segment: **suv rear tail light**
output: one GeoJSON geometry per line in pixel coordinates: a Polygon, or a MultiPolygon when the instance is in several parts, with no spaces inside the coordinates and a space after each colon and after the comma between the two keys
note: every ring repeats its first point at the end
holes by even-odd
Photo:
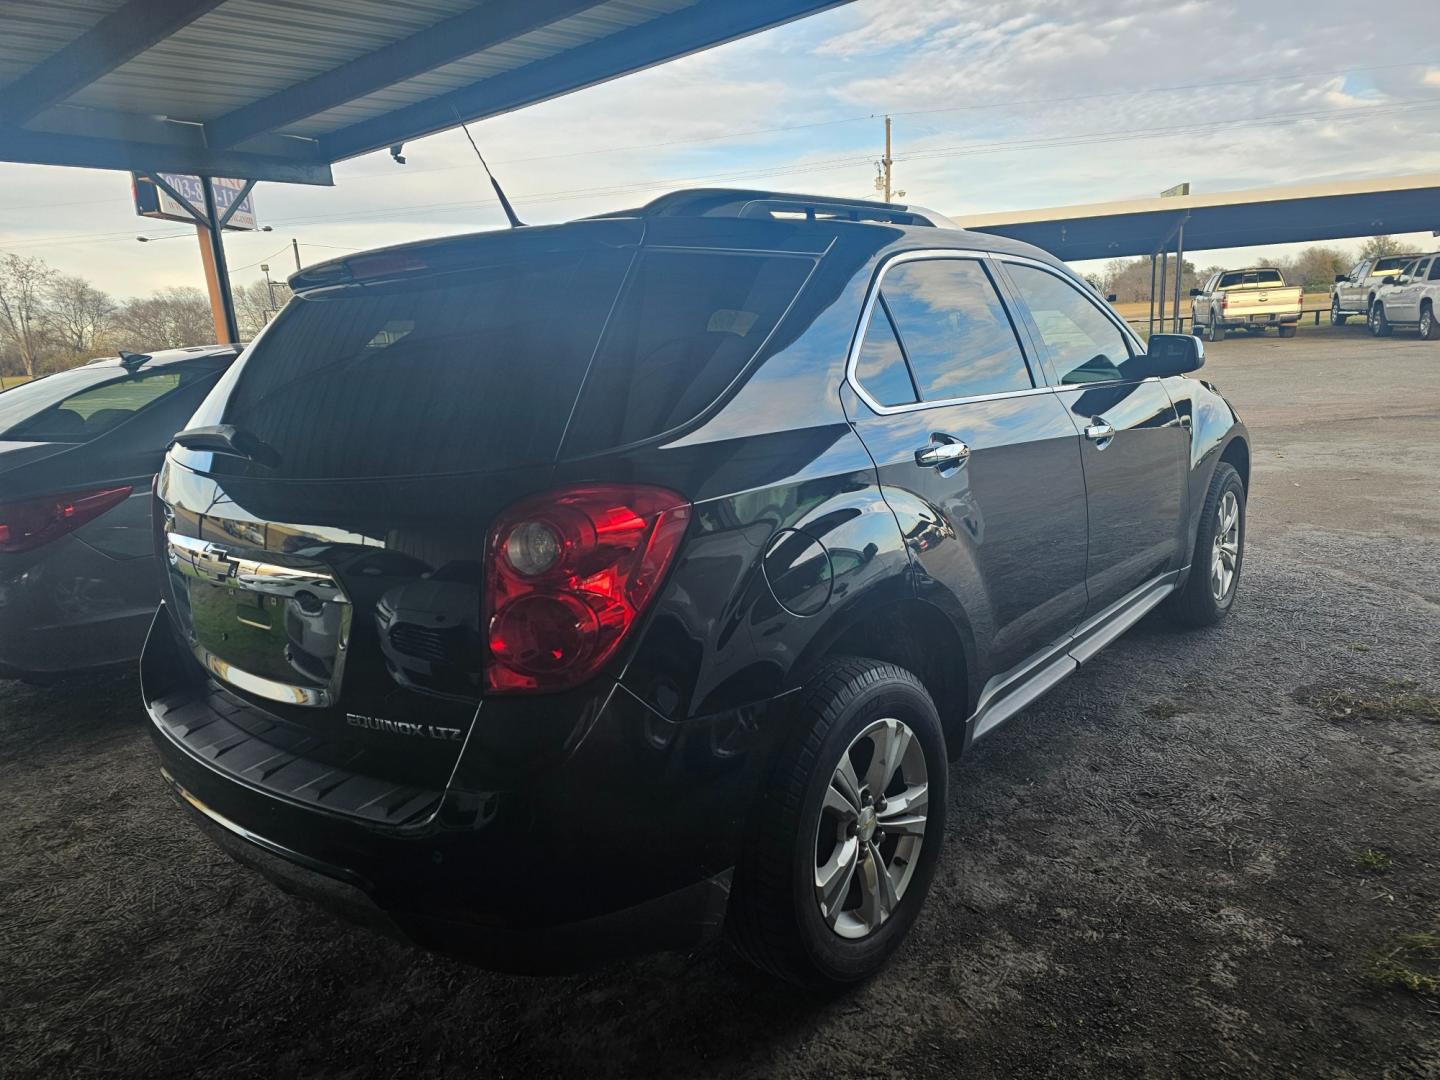
{"type": "Polygon", "coordinates": [[[132,493],[132,486],[117,487],[47,496],[20,502],[0,504],[0,552],[16,553],[34,549],[74,530],[94,519],[125,500],[132,493]]]}
{"type": "Polygon", "coordinates": [[[591,678],[614,655],[651,600],[679,547],[690,518],[690,506],[682,496],[663,488],[633,485],[593,484],[570,488],[527,499],[507,509],[491,529],[487,550],[486,586],[482,612],[489,654],[485,672],[485,689],[497,693],[552,692],[571,688],[591,678]]]}

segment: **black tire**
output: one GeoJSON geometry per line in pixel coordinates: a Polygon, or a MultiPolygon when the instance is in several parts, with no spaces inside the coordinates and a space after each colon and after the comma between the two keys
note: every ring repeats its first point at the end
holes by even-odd
{"type": "Polygon", "coordinates": [[[1167,600],[1167,612],[1177,623],[1192,627],[1208,626],[1219,622],[1230,612],[1239,586],[1244,554],[1246,506],[1246,491],[1238,473],[1229,463],[1221,462],[1217,466],[1211,481],[1201,513],[1189,575],[1184,586],[1167,600]],[[1219,509],[1228,491],[1235,494],[1238,511],[1238,549],[1233,568],[1233,578],[1221,599],[1212,590],[1212,556],[1219,524],[1219,509]]]}
{"type": "Polygon", "coordinates": [[[1210,313],[1210,317],[1207,329],[1208,330],[1207,337],[1210,342],[1219,342],[1224,340],[1226,335],[1225,328],[1219,324],[1218,317],[1216,312],[1213,308],[1210,313]]]}
{"type": "Polygon", "coordinates": [[[1292,338],[1296,336],[1297,329],[1294,324],[1282,324],[1277,328],[1279,337],[1284,338],[1292,338]]]}
{"type": "Polygon", "coordinates": [[[1340,312],[1338,297],[1332,299],[1330,321],[1333,326],[1342,326],[1346,324],[1349,316],[1340,312]]]}
{"type": "Polygon", "coordinates": [[[1434,311],[1432,302],[1427,300],[1422,306],[1418,328],[1420,337],[1425,340],[1440,340],[1440,317],[1437,317],[1434,311]]]}
{"type": "Polygon", "coordinates": [[[1369,326],[1373,335],[1378,338],[1391,336],[1393,329],[1386,316],[1383,303],[1377,301],[1370,307],[1369,326]]]}
{"type": "Polygon", "coordinates": [[[880,971],[906,936],[928,893],[944,838],[948,762],[941,724],[933,702],[917,676],[893,664],[864,658],[840,658],[823,664],[793,706],[794,731],[778,751],[774,769],[752,813],[735,877],[726,930],[739,954],[764,971],[811,990],[832,993],[852,987],[880,971]],[[909,727],[924,754],[928,798],[925,824],[914,869],[891,915],[865,936],[853,939],[842,937],[827,924],[816,896],[817,839],[823,802],[841,758],[866,729],[879,719],[898,719],[909,727]]]}

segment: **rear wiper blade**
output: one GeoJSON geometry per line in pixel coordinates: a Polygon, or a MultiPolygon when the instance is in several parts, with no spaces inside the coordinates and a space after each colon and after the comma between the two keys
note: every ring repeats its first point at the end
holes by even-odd
{"type": "Polygon", "coordinates": [[[172,438],[171,443],[188,449],[242,458],[267,467],[277,467],[281,460],[279,453],[252,432],[229,424],[190,428],[178,433],[172,438]]]}

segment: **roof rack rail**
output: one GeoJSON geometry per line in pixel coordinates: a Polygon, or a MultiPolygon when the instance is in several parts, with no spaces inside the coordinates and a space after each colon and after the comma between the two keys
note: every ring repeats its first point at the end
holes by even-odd
{"type": "Polygon", "coordinates": [[[646,205],[640,212],[647,216],[693,216],[847,221],[947,228],[959,228],[955,223],[943,215],[919,206],[745,189],[692,189],[666,194],[646,205]]]}

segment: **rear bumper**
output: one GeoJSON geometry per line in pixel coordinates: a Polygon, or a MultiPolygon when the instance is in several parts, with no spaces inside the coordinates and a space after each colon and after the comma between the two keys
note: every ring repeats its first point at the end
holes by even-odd
{"type": "Polygon", "coordinates": [[[1301,317],[1301,313],[1266,313],[1222,316],[1218,324],[1227,328],[1236,328],[1255,325],[1280,325],[1298,323],[1301,317]]]}
{"type": "Polygon", "coordinates": [[[620,686],[604,688],[581,718],[555,711],[576,706],[572,699],[494,699],[483,702],[449,779],[423,807],[400,818],[384,818],[296,791],[269,790],[223,761],[225,754],[249,755],[249,742],[225,737],[205,745],[187,738],[172,716],[178,699],[223,696],[229,720],[264,710],[220,688],[177,644],[163,608],[142,657],[142,686],[162,767],[174,792],[198,823],[226,850],[285,889],[320,903],[343,916],[426,947],[506,971],[556,972],[625,954],[693,948],[721,929],[744,823],[784,712],[775,702],[682,722],[663,720],[620,686]]]}
{"type": "Polygon", "coordinates": [[[349,921],[400,941],[467,959],[494,970],[525,974],[562,973],[638,952],[688,949],[715,937],[723,927],[732,874],[729,870],[634,906],[569,923],[529,928],[493,926],[416,911],[389,911],[372,896],[370,884],[341,867],[331,866],[284,848],[223,817],[196,798],[165,771],[173,795],[201,830],[238,862],[254,870],[286,893],[314,903],[349,921]]]}

